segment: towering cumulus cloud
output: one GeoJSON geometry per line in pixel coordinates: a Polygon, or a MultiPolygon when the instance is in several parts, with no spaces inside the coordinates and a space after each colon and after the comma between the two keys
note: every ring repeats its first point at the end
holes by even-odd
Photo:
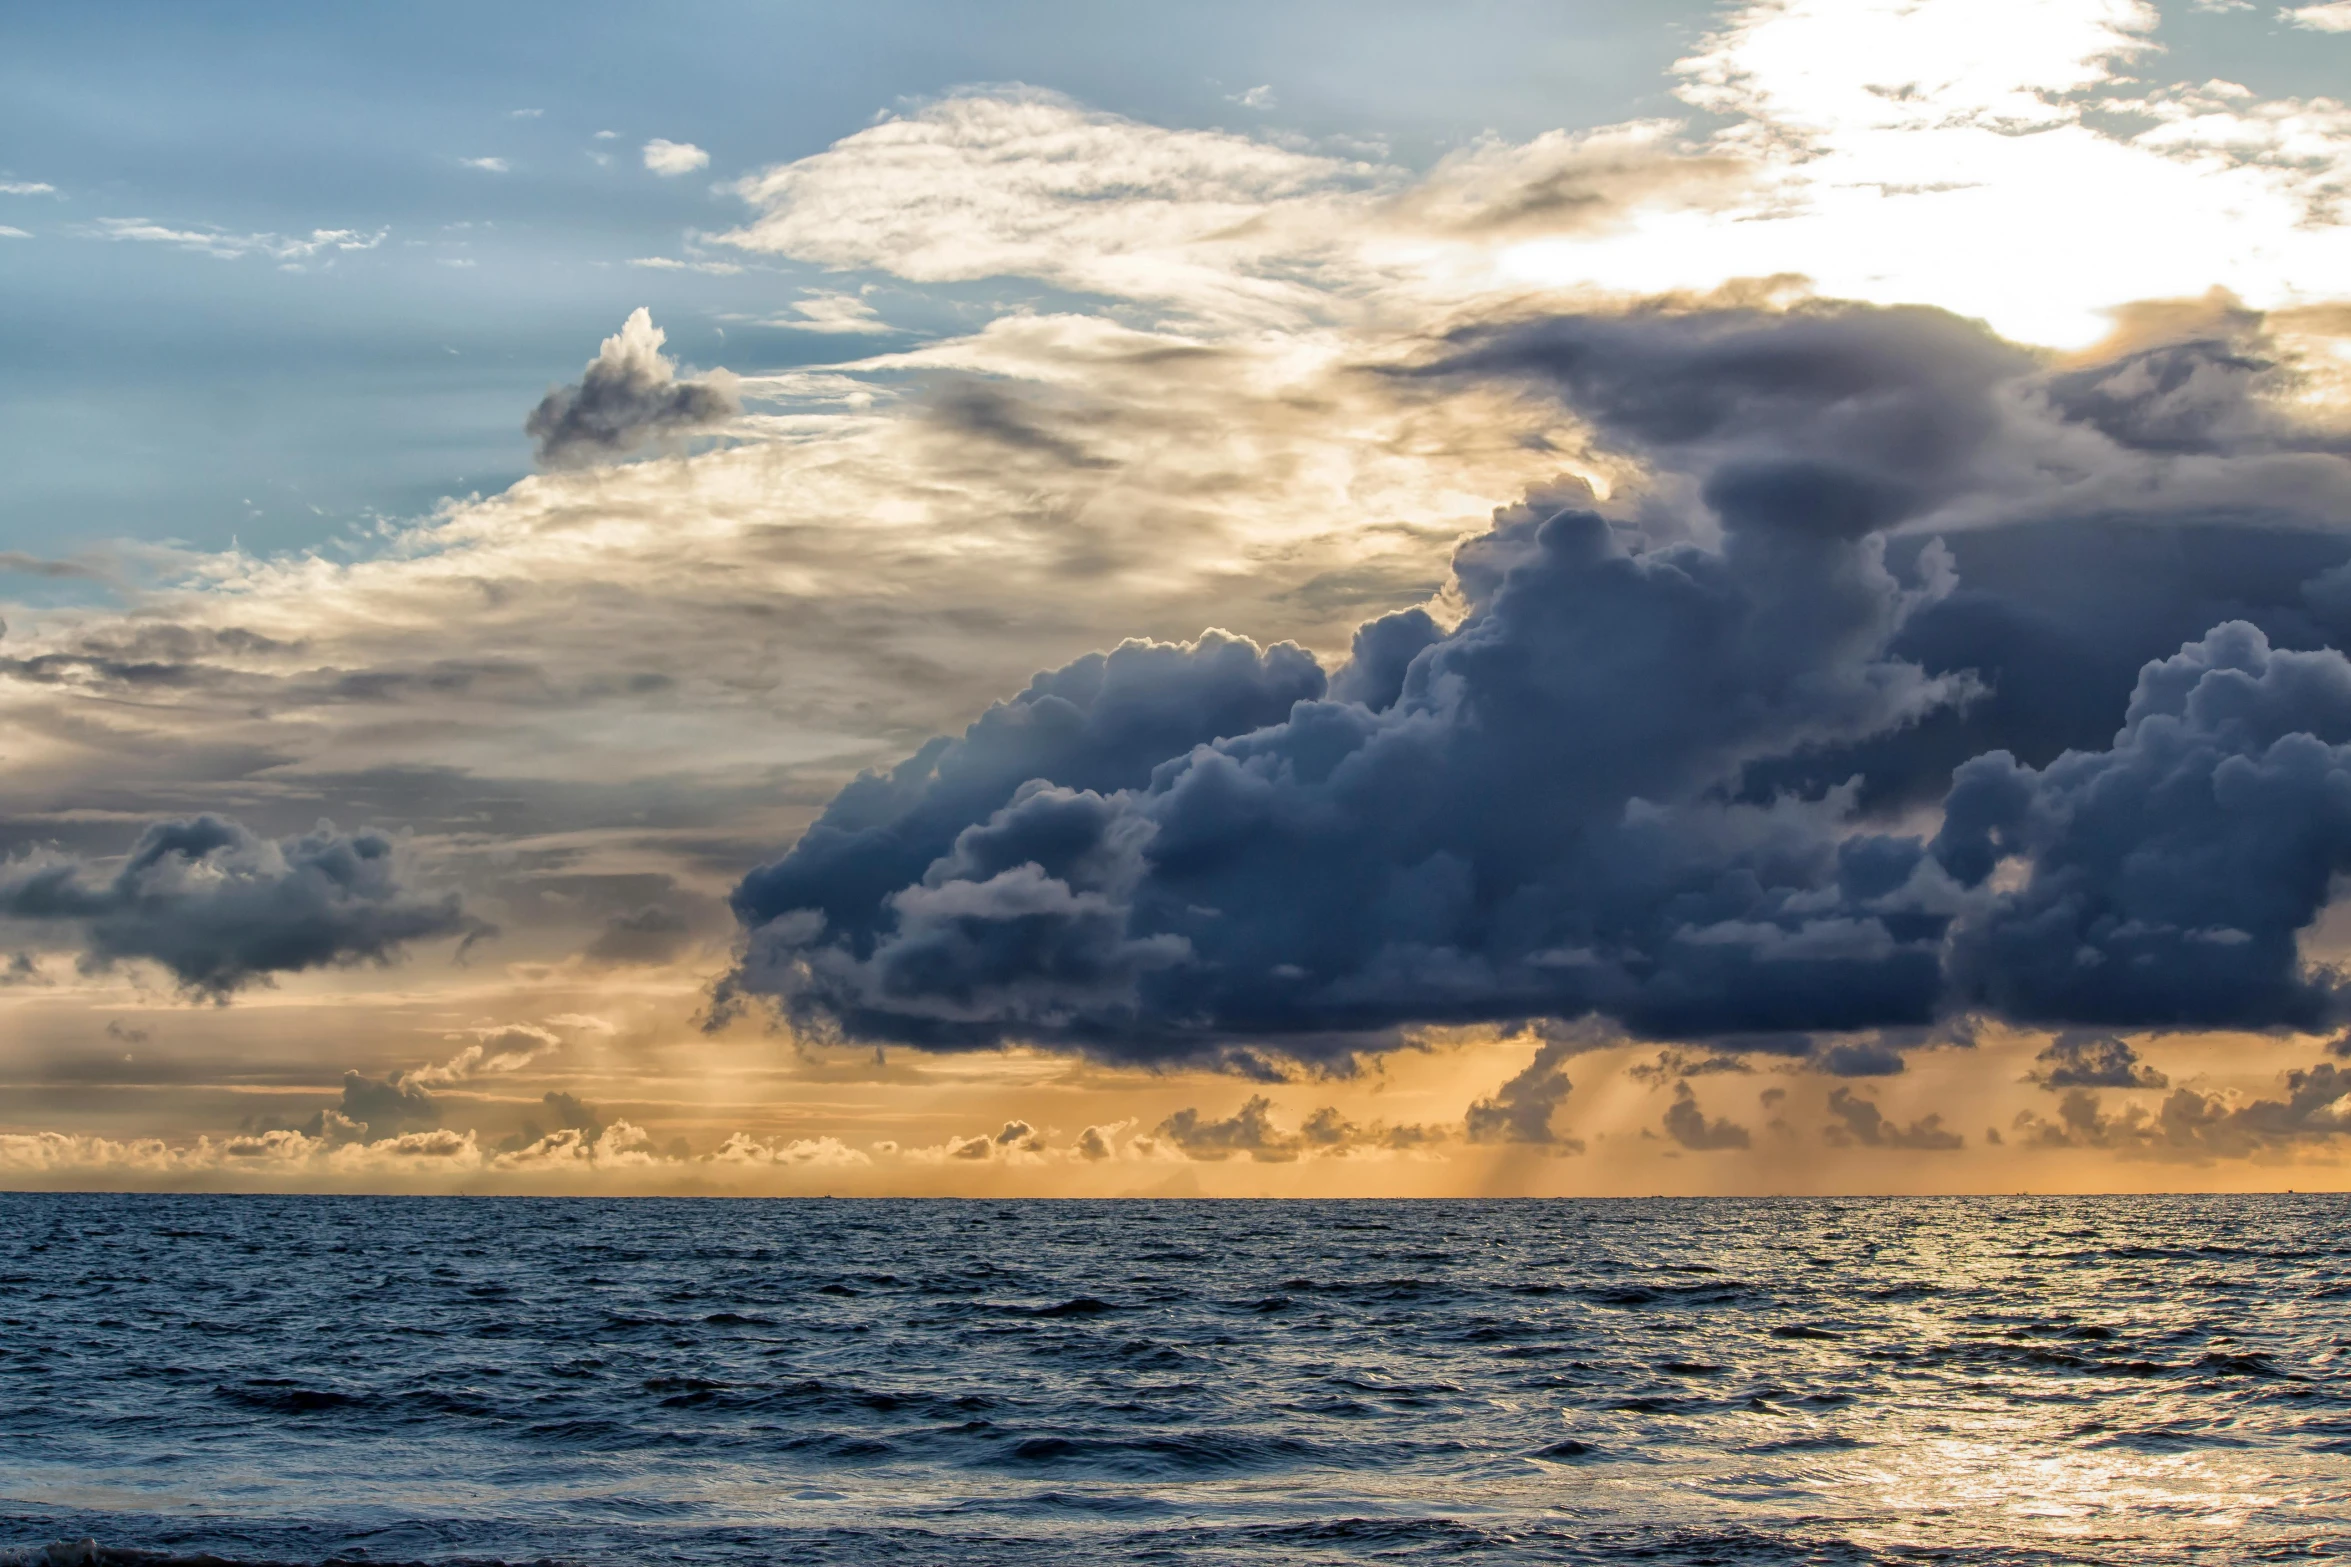
{"type": "Polygon", "coordinates": [[[192,996],[221,1000],[274,974],[366,962],[387,963],[410,941],[485,931],[454,893],[430,894],[407,884],[398,843],[380,832],[341,833],[326,823],[310,834],[275,841],[231,821],[210,815],[150,825],[112,876],[97,877],[77,859],[39,858],[0,865],[0,919],[79,928],[85,966],[97,970],[135,959],[158,963],[192,996]]]}
{"type": "Polygon", "coordinates": [[[1604,508],[1572,485],[1505,511],[1455,556],[1453,628],[1418,609],[1368,623],[1330,681],[1304,653],[1213,634],[1191,646],[1133,643],[1046,676],[965,732],[845,791],[791,854],[743,879],[734,899],[747,947],[721,998],[773,997],[798,1028],[948,1049],[1029,1040],[1143,1061],[1210,1060],[1256,1042],[1303,1060],[1336,1059],[1403,1025],[1596,1016],[1639,1035],[1798,1051],[1801,1033],[1921,1026],[1957,1009],[2097,1026],[2317,1026],[2333,1015],[2335,982],[2297,947],[2351,853],[2351,667],[2338,652],[2279,650],[2258,626],[2210,613],[2215,594],[2289,641],[2323,642],[2340,541],[2312,532],[2342,493],[2341,459],[2274,416],[2244,384],[2262,365],[2234,346],[2176,334],[2161,356],[2058,370],[1936,311],[1818,306],[1789,311],[1662,310],[1525,323],[1453,339],[1427,373],[1514,381],[1560,399],[1642,474],[1604,508]],[[2051,590],[2040,561],[2106,536],[2162,580],[2139,608],[2082,574],[2051,590]],[[2226,527],[2239,581],[2194,581],[2194,540],[2226,527]]]}
{"type": "Polygon", "coordinates": [[[678,379],[675,362],[661,352],[667,334],[653,325],[648,309],[633,310],[619,333],[603,341],[598,356],[589,363],[579,383],[550,391],[524,423],[541,463],[552,467],[573,466],[619,458],[652,441],[709,430],[741,411],[733,377],[720,370],[698,379],[678,379]]]}

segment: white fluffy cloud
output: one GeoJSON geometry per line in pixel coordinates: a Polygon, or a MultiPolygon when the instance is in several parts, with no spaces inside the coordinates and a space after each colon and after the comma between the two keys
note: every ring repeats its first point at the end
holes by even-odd
{"type": "Polygon", "coordinates": [[[661,176],[673,177],[691,173],[706,167],[710,161],[708,152],[698,146],[656,138],[646,143],[642,151],[644,167],[661,176]]]}
{"type": "Polygon", "coordinates": [[[2283,9],[2280,15],[2297,27],[2313,31],[2336,33],[2351,33],[2351,0],[2326,0],[2328,2],[2283,9]]]}

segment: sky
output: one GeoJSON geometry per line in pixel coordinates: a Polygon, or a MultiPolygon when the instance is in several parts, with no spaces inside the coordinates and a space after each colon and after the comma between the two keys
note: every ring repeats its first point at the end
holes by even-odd
{"type": "Polygon", "coordinates": [[[0,33],[0,1085],[0,1182],[16,1186],[532,1192],[1415,1195],[2340,1189],[2351,1128],[2351,590],[2351,105],[2351,6],[2109,0],[1805,0],[1665,5],[1534,6],[799,6],[18,8],[0,33]]]}

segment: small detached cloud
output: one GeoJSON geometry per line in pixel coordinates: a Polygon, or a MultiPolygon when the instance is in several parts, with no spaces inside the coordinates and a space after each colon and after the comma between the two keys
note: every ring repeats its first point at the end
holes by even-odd
{"type": "Polygon", "coordinates": [[[1751,1138],[1746,1127],[1726,1119],[1718,1118],[1710,1121],[1696,1101],[1693,1091],[1686,1081],[1676,1083],[1674,1098],[1664,1115],[1663,1126],[1668,1136],[1683,1148],[1695,1151],[1743,1150],[1750,1146],[1751,1138]]]}
{"type": "Polygon", "coordinates": [[[447,1086],[475,1076],[514,1073],[562,1045],[561,1037],[548,1029],[525,1024],[512,1024],[475,1030],[476,1038],[447,1061],[404,1074],[399,1080],[405,1084],[447,1086]]]}
{"type": "Polygon", "coordinates": [[[2049,1089],[2116,1088],[2162,1089],[2170,1082],[2162,1072],[2143,1062],[2130,1044],[2112,1034],[2061,1034],[2036,1057],[2036,1069],[2026,1079],[2049,1089]]]}
{"type": "Polygon", "coordinates": [[[462,158],[459,161],[463,166],[487,173],[502,174],[510,172],[512,166],[505,158],[493,156],[462,158]]]}
{"type": "Polygon", "coordinates": [[[650,270],[687,271],[724,276],[740,274],[744,269],[740,264],[700,259],[682,259],[666,257],[631,258],[626,264],[632,267],[650,270]]]}
{"type": "Polygon", "coordinates": [[[793,308],[802,319],[776,319],[765,324],[787,330],[851,334],[887,333],[895,330],[879,317],[873,307],[857,295],[840,292],[813,292],[794,302],[793,308]]]}
{"type": "Polygon", "coordinates": [[[222,816],[203,816],[149,825],[119,868],[104,878],[71,856],[32,857],[0,864],[0,917],[78,927],[82,940],[82,967],[95,973],[135,959],[154,962],[167,970],[190,997],[219,1002],[282,973],[394,961],[408,943],[442,936],[479,937],[493,929],[468,913],[456,892],[432,893],[417,887],[400,843],[380,831],[345,834],[326,822],[304,836],[269,840],[222,816]]]}
{"type": "Polygon", "coordinates": [[[0,195],[22,196],[51,195],[56,194],[56,187],[47,181],[0,181],[0,195]]]}
{"type": "Polygon", "coordinates": [[[0,238],[13,238],[22,239],[33,237],[29,231],[9,225],[0,225],[0,238]]]}
{"type": "Polygon", "coordinates": [[[1944,1128],[1940,1114],[1930,1114],[1904,1125],[1887,1119],[1877,1104],[1840,1086],[1829,1095],[1828,1108],[1838,1119],[1825,1129],[1825,1136],[1832,1145],[1843,1147],[1858,1146],[1925,1151],[1956,1151],[1964,1145],[1963,1137],[1944,1128]]]}
{"type": "Polygon", "coordinates": [[[2282,9],[2279,18],[2298,28],[2312,31],[2351,34],[2351,0],[2331,0],[2327,3],[2282,9]]]}
{"type": "Polygon", "coordinates": [[[578,383],[550,391],[524,424],[544,467],[574,467],[618,459],[649,443],[710,430],[741,411],[736,378],[722,370],[694,379],[679,379],[675,363],[661,352],[666,336],[642,306],[630,314],[621,331],[606,340],[578,383]]]}
{"type": "Polygon", "coordinates": [[[665,178],[685,175],[707,167],[710,161],[709,154],[703,149],[690,143],[679,143],[656,137],[644,145],[643,160],[645,168],[665,178]]]}

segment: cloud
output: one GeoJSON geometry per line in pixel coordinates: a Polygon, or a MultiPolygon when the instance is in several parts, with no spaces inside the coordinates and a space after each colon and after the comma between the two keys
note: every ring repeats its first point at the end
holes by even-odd
{"type": "Polygon", "coordinates": [[[768,325],[790,330],[853,334],[889,333],[896,330],[880,319],[874,308],[859,296],[840,292],[818,292],[805,295],[792,306],[801,319],[768,321],[768,325]]]}
{"type": "Polygon", "coordinates": [[[478,1038],[444,1062],[400,1074],[399,1081],[407,1085],[446,1086],[474,1077],[515,1072],[562,1046],[562,1038],[550,1030],[526,1024],[511,1024],[477,1030],[478,1038]]]}
{"type": "Polygon", "coordinates": [[[1166,130],[1091,111],[1049,94],[954,96],[848,137],[824,153],[748,177],[733,187],[756,211],[752,223],[721,237],[725,242],[841,268],[876,267],[931,283],[1020,274],[1091,292],[1171,302],[1210,313],[1253,315],[1306,302],[1306,290],[1281,276],[1328,260],[1333,248],[1324,220],[1362,205],[1343,201],[1347,192],[1393,179],[1386,171],[1283,150],[1222,132],[1166,130]]]}
{"type": "MultiPolygon", "coordinates": [[[[673,463],[556,471],[385,529],[354,555],[160,552],[133,618],[102,606],[13,607],[1,678],[18,833],[110,852],[104,820],[231,807],[274,838],[314,817],[407,821],[557,952],[578,952],[669,883],[560,899],[576,878],[660,870],[705,886],[780,853],[860,766],[898,760],[1092,647],[1187,644],[1207,625],[1312,649],[1325,683],[1303,718],[1372,735],[1325,774],[1290,702],[1229,732],[1181,733],[1103,795],[1104,879],[1079,887],[1051,855],[979,898],[941,857],[1020,848],[990,823],[1047,764],[1024,770],[856,908],[847,979],[880,973],[857,941],[920,934],[854,1027],[1097,1047],[1131,997],[1151,1061],[1337,1061],[1419,1018],[1638,1007],[1646,1029],[1712,1040],[1703,1004],[1750,989],[1789,1021],[1857,975],[1855,1018],[1950,1011],[1949,941],[2034,873],[2026,854],[1970,885],[1902,845],[1933,838],[1953,767],[2003,749],[2029,770],[2111,749],[2140,669],[2236,618],[2296,652],[2345,637],[2342,452],[2313,433],[2340,403],[2342,363],[2309,314],[2257,310],[2346,274],[2303,198],[2333,177],[2339,134],[2324,107],[2114,81],[2132,32],[2058,15],[2060,51],[2007,8],[1910,7],[1940,44],[1882,46],[1891,78],[1857,56],[1895,8],[1748,10],[1698,53],[1739,98],[1725,120],[1465,148],[1440,179],[1022,102],[925,107],[783,171],[791,190],[745,209],[774,254],[855,254],[902,277],[971,262],[1110,291],[852,364],[759,378],[724,450],[673,463]],[[1597,872],[1552,877],[1555,843],[1518,837],[1536,791],[1481,793],[1495,747],[1454,765],[1434,735],[1423,752],[1459,809],[1379,816],[1374,786],[1418,800],[1397,731],[1444,726],[1447,701],[1579,719],[1583,709],[1510,701],[1494,664],[1544,649],[1498,601],[1558,565],[1540,527],[1561,510],[1600,517],[1626,562],[1722,557],[1803,463],[1841,473],[1846,520],[1912,507],[1855,545],[1881,549],[1891,633],[1871,656],[1823,662],[1824,682],[1881,665],[1951,699],[1844,739],[1761,725],[1750,751],[1559,813],[1597,872]],[[1945,299],[1960,316],[1841,309],[1784,280],[1708,290],[1793,267],[1882,299],[1945,299]],[[1153,803],[1224,766],[1269,808],[1219,834],[1207,796],[1153,803]],[[2129,336],[2059,360],[1967,325],[1981,311],[2019,332],[2129,336]],[[1327,863],[1398,890],[1325,911],[1304,891],[1327,863]],[[1025,969],[1019,940],[1060,928],[1076,936],[1025,969]],[[2123,321],[2102,314],[2132,291],[2176,295],[2123,321]],[[1485,509],[1525,490],[1527,511],[1481,531],[1485,509]],[[1255,1026],[1286,983],[1310,1004],[1255,1026]],[[2250,303],[2195,309],[2216,277],[2250,303]]],[[[1896,1054],[1918,1025],[1828,1021],[1817,1063],[1896,1054]]],[[[1591,669],[1595,687],[1652,658],[1674,626],[1636,615],[1591,669]]],[[[1725,615],[1801,614],[1804,599],[1760,582],[1725,615]]],[[[916,321],[971,303],[902,283],[916,321]]],[[[540,1001],[471,1001],[455,1016],[539,1016],[540,1001]]],[[[1696,567],[1694,600],[1737,572],[1696,567]]]]}
{"type": "MultiPolygon", "coordinates": [[[[1276,1039],[1303,1055],[1402,1024],[1604,1014],[1666,1036],[1928,1021],[1939,982],[1934,943],[1884,922],[1920,857],[1915,844],[1860,837],[1839,845],[1845,800],[1723,807],[1708,797],[1749,758],[1900,727],[1969,691],[1885,654],[1918,591],[1892,577],[1864,530],[1792,525],[1782,509],[1846,505],[1851,482],[1830,470],[1802,469],[1721,496],[1732,530],[1722,552],[1687,547],[1629,555],[1600,515],[1576,508],[1514,520],[1469,550],[1471,582],[1506,558],[1458,629],[1415,656],[1402,694],[1385,710],[1320,697],[1320,672],[1300,656],[1227,643],[1152,652],[1201,714],[1232,671],[1297,668],[1283,718],[1255,731],[1220,722],[1107,770],[1056,744],[1000,749],[987,777],[925,778],[926,764],[847,796],[789,857],[747,878],[734,897],[753,944],[735,988],[778,995],[798,1018],[826,1017],[850,1034],[950,1045],[1025,1037],[1168,1060],[1224,1038],[1276,1039]]],[[[1005,709],[925,764],[1026,737],[1005,709]]],[[[1074,689],[1090,664],[1053,678],[1074,689]]]]}
{"type": "Polygon", "coordinates": [[[313,1137],[289,1128],[174,1146],[161,1139],[118,1140],[77,1133],[0,1134],[0,1170],[77,1179],[148,1181],[227,1176],[239,1180],[278,1177],[299,1181],[324,1177],[401,1175],[431,1178],[480,1170],[486,1160],[472,1136],[443,1129],[408,1133],[371,1142],[313,1137]]]}
{"type": "Polygon", "coordinates": [[[1943,1152],[1963,1148],[1964,1138],[1944,1128],[1942,1115],[1932,1112],[1905,1125],[1887,1119],[1876,1103],[1841,1086],[1831,1090],[1827,1107],[1838,1119],[1825,1128],[1824,1134],[1832,1145],[1943,1152]]]}
{"type": "Polygon", "coordinates": [[[14,550],[0,550],[0,572],[14,573],[52,580],[79,580],[108,581],[108,573],[94,566],[81,562],[48,558],[14,550]]]}
{"type": "Polygon", "coordinates": [[[398,1076],[379,1080],[354,1070],[343,1073],[341,1095],[336,1105],[321,1108],[298,1125],[289,1127],[269,1116],[251,1129],[251,1137],[278,1155],[300,1152],[303,1139],[321,1150],[400,1137],[421,1129],[438,1128],[442,1108],[423,1084],[398,1076]]]}
{"type": "Polygon", "coordinates": [[[219,816],[149,825],[112,875],[96,875],[85,862],[65,856],[33,856],[0,864],[0,916],[31,923],[69,925],[80,932],[84,969],[98,972],[133,959],[157,962],[193,997],[224,1002],[237,991],[284,974],[326,967],[392,963],[408,943],[437,937],[485,935],[490,928],[468,913],[456,892],[433,894],[413,886],[406,855],[396,840],[372,829],[347,835],[324,823],[311,833],[273,841],[219,816]]]}
{"type": "Polygon", "coordinates": [[[691,926],[683,916],[660,904],[651,904],[609,917],[599,935],[582,953],[589,962],[607,965],[648,965],[668,962],[684,950],[691,940],[691,926]]]}
{"type": "Polygon", "coordinates": [[[1626,1074],[1637,1080],[1660,1084],[1699,1076],[1727,1073],[1749,1074],[1754,1070],[1749,1063],[1737,1055],[1723,1054],[1694,1055],[1683,1050],[1670,1048],[1660,1052],[1652,1062],[1634,1065],[1626,1074]]]}
{"type": "MultiPolygon", "coordinates": [[[[2103,752],[2094,726],[2120,697],[2114,655],[2150,658],[2128,712],[2187,698],[2202,665],[2274,658],[2251,626],[2162,660],[2167,632],[2198,623],[2228,570],[2262,569],[2273,621],[2304,637],[2333,551],[2277,524],[2276,453],[2306,451],[2328,497],[2350,475],[2327,435],[2236,380],[2182,398],[2202,371],[2151,370],[2146,337],[2117,345],[2106,372],[2057,371],[1941,313],[1807,304],[1787,311],[1653,308],[1457,332],[1425,374],[1531,380],[1649,465],[1647,483],[1604,512],[1574,483],[1536,494],[1455,552],[1452,630],[1416,609],[1365,624],[1336,676],[1299,654],[1220,639],[1111,654],[1152,668],[1180,725],[1122,734],[1116,758],[1087,749],[1102,661],[1073,664],[890,775],[854,785],[785,858],[744,878],[733,900],[750,945],[723,998],[774,996],[797,1026],[944,1048],[1031,1040],[1142,1061],[1201,1060],[1242,1038],[1325,1059],[1405,1025],[1600,1015],[1648,1038],[1773,1037],[1917,1028],[1970,1006],[2020,1021],[2313,1026],[2325,1009],[2293,946],[2324,901],[2327,859],[2296,860],[2324,791],[2276,822],[2275,844],[2224,892],[2195,859],[2254,830],[2227,790],[2173,829],[2145,810],[2108,830],[2070,795],[2119,801],[2167,776],[2139,753],[2174,720],[2133,716],[2103,752]],[[2091,475],[2148,509],[2150,592],[2033,560],[2091,475]],[[2182,961],[2093,970],[2031,921],[2105,909],[2105,865],[2130,865],[2146,919],[2100,924],[2085,941],[2174,944],[2182,961]],[[2100,625],[2096,645],[2019,635],[2036,577],[2100,625]],[[1868,809],[1935,802],[1949,788],[1950,808],[1933,843],[1872,829],[1868,809]],[[1256,682],[1290,670],[1262,717],[1216,706],[1236,673],[1256,682]],[[2222,574],[2184,559],[2168,506],[2211,532],[2222,574]],[[2165,497],[2183,440],[2212,456],[2191,491],[2165,497]],[[2018,890],[1987,880],[2011,856],[2036,867],[2018,890]],[[2181,926],[2163,900],[2210,903],[2210,923],[2181,926]],[[2177,890],[2147,880],[2178,851],[2177,890]],[[2004,748],[2052,757],[2045,778],[2004,748]],[[1920,538],[1938,517],[1964,530],[1920,538]]],[[[2329,725],[2339,653],[2282,651],[2260,746],[2329,725]]],[[[1084,455],[1029,407],[988,386],[985,402],[941,403],[965,432],[1076,464],[1084,455]]],[[[1818,1062],[1843,1076],[1900,1070],[1885,1039],[1828,1044],[1818,1062]]],[[[2209,771],[2248,742],[2235,731],[2188,751],[2209,771]]]]}
{"type": "Polygon", "coordinates": [[[56,194],[56,186],[46,182],[9,180],[0,182],[0,195],[20,196],[51,195],[56,194]]]}
{"type": "MultiPolygon", "coordinates": [[[[1295,1132],[1276,1123],[1269,1098],[1253,1094],[1228,1118],[1206,1120],[1196,1108],[1187,1107],[1162,1120],[1147,1136],[1133,1140],[1136,1151],[1147,1154],[1164,1150],[1198,1161],[1221,1162],[1239,1153],[1258,1163],[1292,1163],[1304,1158],[1343,1158],[1413,1153],[1445,1140],[1442,1130],[1419,1125],[1357,1124],[1327,1105],[1311,1113],[1295,1132]]],[[[1115,1157],[1106,1129],[1089,1127],[1088,1132],[1102,1134],[1091,1142],[1081,1139],[1077,1155],[1089,1161],[1115,1157]]]]}
{"type": "Polygon", "coordinates": [[[2351,0],[2327,0],[2327,3],[2281,8],[2279,17],[2298,28],[2312,31],[2336,33],[2351,33],[2351,0]]]}
{"type": "Polygon", "coordinates": [[[699,146],[657,138],[645,143],[642,154],[644,166],[662,177],[674,177],[704,169],[710,162],[709,154],[699,146]]]}
{"type": "Polygon", "coordinates": [[[1135,1124],[1130,1118],[1107,1124],[1089,1125],[1080,1133],[1073,1146],[1073,1150],[1079,1158],[1090,1163],[1096,1163],[1117,1158],[1119,1154],[1116,1138],[1135,1124]]]}
{"type": "Polygon", "coordinates": [[[34,236],[28,231],[8,225],[0,225],[0,238],[30,238],[34,236]]]}
{"type": "Polygon", "coordinates": [[[512,167],[506,158],[494,156],[460,158],[459,161],[463,166],[487,173],[502,174],[509,173],[512,167]]]}
{"type": "Polygon", "coordinates": [[[2319,1027],[2332,1015],[2335,979],[2303,962],[2298,937],[2326,904],[2332,876],[2351,867],[2351,816],[2343,803],[2351,769],[2351,661],[2337,652],[2276,650],[2255,626],[2232,621],[2143,670],[2114,745],[2102,752],[2071,752],[2036,770],[1999,751],[1969,761],[1956,772],[1933,852],[1962,886],[1984,888],[2004,861],[2025,871],[2017,887],[1989,892],[1954,929],[1950,966],[1956,994],[2015,1020],[2117,1026],[2319,1027]]]}
{"type": "Polygon", "coordinates": [[[2019,1141],[2038,1147],[2109,1150],[2133,1157],[2202,1162],[2224,1158],[2279,1158],[2320,1151],[2351,1131],[2351,1073],[2325,1063],[2283,1074],[2287,1094],[2281,1099],[2244,1099],[2178,1087],[2153,1112],[2134,1103],[2109,1116],[2098,1095],[2087,1088],[2072,1088],[2063,1095],[2056,1121],[2026,1111],[2018,1116],[2014,1129],[2019,1141]]]}
{"type": "Polygon", "coordinates": [[[388,228],[369,232],[347,229],[315,229],[308,236],[291,237],[273,233],[234,233],[212,227],[174,228],[141,218],[100,218],[92,233],[109,240],[170,245],[230,260],[259,254],[284,263],[309,259],[319,255],[374,250],[388,237],[388,228]]]}
{"type": "Polygon", "coordinates": [[[830,1136],[808,1139],[758,1139],[739,1131],[731,1136],[708,1156],[712,1164],[764,1167],[849,1169],[871,1166],[871,1156],[830,1136]]]}
{"type": "Polygon", "coordinates": [[[2136,1051],[2125,1041],[2113,1035],[2065,1033],[2060,1035],[2036,1057],[2036,1069],[2028,1079],[2050,1089],[2079,1088],[2132,1088],[2159,1089],[2168,1086],[2167,1076],[2141,1060],[2136,1051]]]}
{"type": "Polygon", "coordinates": [[[740,264],[704,259],[689,260],[663,257],[645,257],[628,260],[627,265],[648,270],[687,271],[724,276],[740,274],[744,269],[740,264]]]}
{"type": "Polygon", "coordinates": [[[542,1102],[557,1129],[581,1132],[592,1140],[606,1129],[607,1122],[598,1110],[565,1091],[552,1090],[544,1094],[542,1102]]]}
{"type": "Polygon", "coordinates": [[[1815,1050],[1811,1060],[1816,1069],[1826,1074],[1841,1077],[1865,1077],[1897,1075],[1906,1070],[1906,1062],[1900,1052],[1884,1040],[1843,1040],[1815,1050]]]}
{"type": "Polygon", "coordinates": [[[1161,1121],[1150,1134],[1154,1141],[1163,1142],[1193,1159],[1221,1161],[1239,1152],[1258,1162],[1281,1163],[1297,1161],[1305,1145],[1302,1135],[1282,1128],[1273,1122],[1271,1101],[1264,1095],[1253,1095],[1233,1115],[1214,1121],[1204,1119],[1196,1108],[1187,1107],[1161,1121]]]}
{"type": "Polygon", "coordinates": [[[1716,1151],[1749,1148],[1752,1138],[1745,1127],[1727,1119],[1708,1120],[1687,1082],[1677,1082],[1672,1102],[1664,1114],[1663,1128],[1669,1138],[1683,1148],[1695,1151],[1716,1151]]]}
{"type": "Polygon", "coordinates": [[[1539,1145],[1570,1153],[1583,1152],[1583,1142],[1554,1128],[1553,1117],[1573,1089],[1562,1064],[1571,1056],[1598,1047],[1602,1040],[1593,1030],[1541,1025],[1530,1031],[1539,1043],[1529,1064],[1500,1087],[1493,1095],[1473,1101],[1465,1114],[1464,1135],[1471,1144],[1508,1143],[1539,1145]]]}
{"type": "Polygon", "coordinates": [[[741,411],[733,377],[720,370],[699,379],[679,380],[674,362],[660,352],[667,334],[652,324],[649,311],[641,306],[630,314],[619,333],[605,340],[579,383],[549,391],[524,424],[543,466],[560,466],[614,460],[650,442],[712,430],[741,411]]]}

